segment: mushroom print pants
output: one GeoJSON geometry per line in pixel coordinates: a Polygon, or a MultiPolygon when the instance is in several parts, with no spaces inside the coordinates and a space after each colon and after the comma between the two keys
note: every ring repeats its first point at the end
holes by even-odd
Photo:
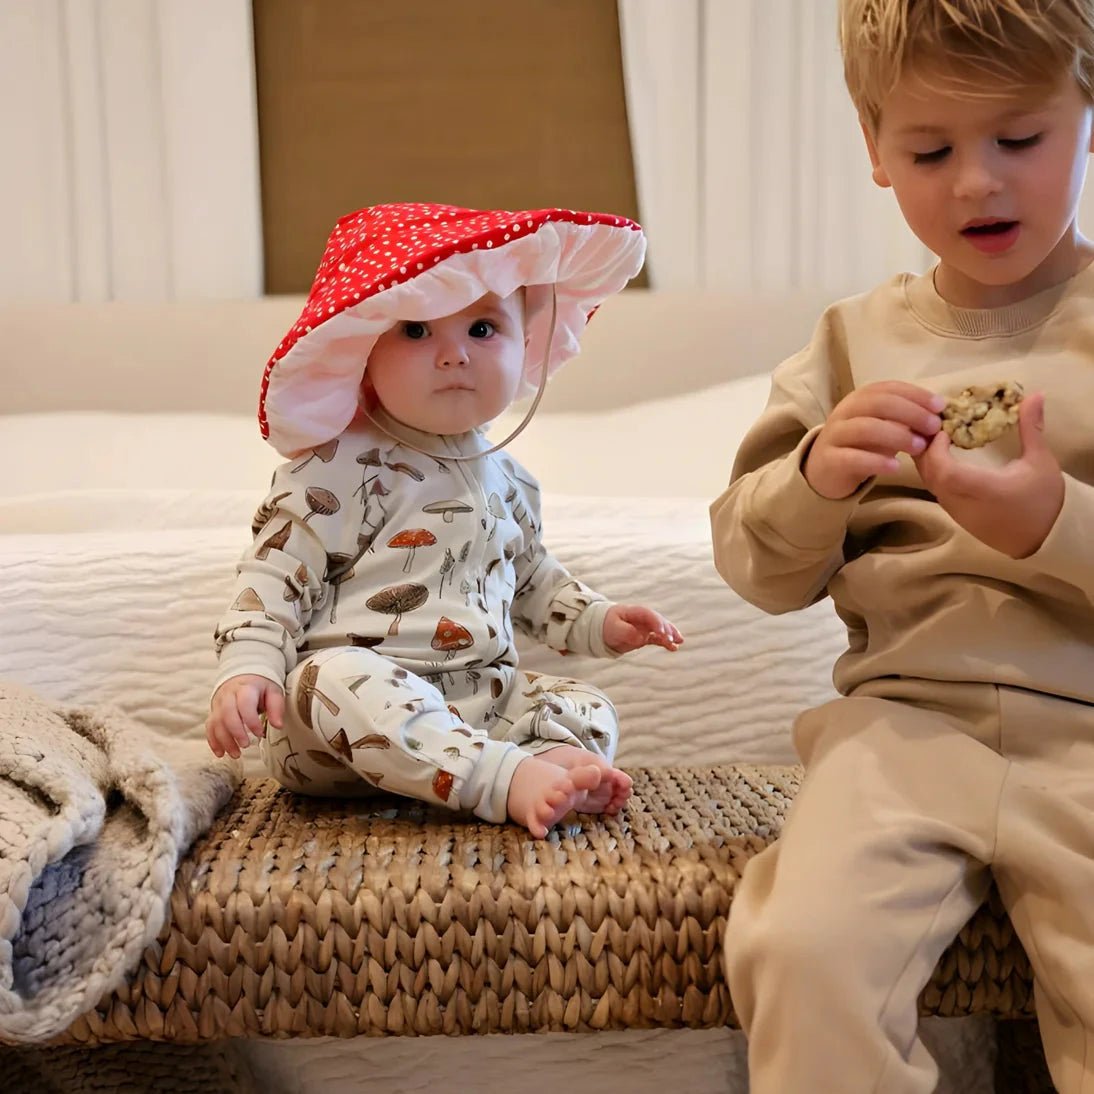
{"type": "Polygon", "coordinates": [[[304,659],[287,678],[284,721],[280,729],[269,725],[260,750],[268,770],[285,788],[305,794],[353,796],[383,790],[456,810],[471,810],[484,819],[497,822],[506,820],[505,803],[513,771],[521,758],[564,744],[577,746],[612,761],[618,738],[618,719],[614,706],[601,691],[583,682],[496,666],[446,674],[445,690],[367,648],[338,647],[320,651],[304,659]]]}

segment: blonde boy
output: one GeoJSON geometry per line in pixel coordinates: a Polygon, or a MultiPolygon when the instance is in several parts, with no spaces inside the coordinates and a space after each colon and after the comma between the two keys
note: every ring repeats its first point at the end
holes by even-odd
{"type": "Polygon", "coordinates": [[[841,698],[799,717],[793,733],[807,776],[780,840],[751,862],[735,900],[727,934],[727,968],[733,999],[749,1039],[752,1094],[925,1094],[935,1088],[938,1070],[917,1037],[917,997],[944,949],[995,881],[1036,971],[1038,1018],[1053,1079],[1064,1094],[1094,1091],[1094,279],[1092,244],[1078,233],[1076,211],[1091,143],[1094,72],[1094,0],[842,0],[840,28],[848,85],[862,122],[875,182],[892,189],[908,224],[939,260],[926,276],[905,275],[827,310],[809,346],[775,370],[769,405],[740,448],[729,488],[711,507],[716,559],[723,577],[742,595],[772,613],[794,610],[829,595],[848,628],[848,647],[833,671],[841,698]],[[943,401],[970,385],[1018,381],[1026,391],[1016,433],[977,453],[956,452],[939,425],[943,401]]]}

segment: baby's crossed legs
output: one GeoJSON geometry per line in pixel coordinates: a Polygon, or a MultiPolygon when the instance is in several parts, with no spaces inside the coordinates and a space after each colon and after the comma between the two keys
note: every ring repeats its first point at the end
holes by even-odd
{"type": "MultiPolygon", "coordinates": [[[[342,647],[320,651],[297,666],[288,679],[285,724],[279,730],[269,726],[262,752],[271,773],[290,790],[313,794],[359,794],[377,788],[456,809],[467,808],[496,823],[509,817],[539,836],[572,809],[604,808],[613,804],[614,769],[600,755],[560,742],[553,757],[530,755],[510,740],[496,740],[464,718],[435,687],[372,650],[342,647]],[[605,807],[589,803],[606,781],[605,807]]],[[[499,729],[511,728],[507,718],[497,723],[499,729]]],[[[460,703],[469,714],[465,696],[460,703]]]]}

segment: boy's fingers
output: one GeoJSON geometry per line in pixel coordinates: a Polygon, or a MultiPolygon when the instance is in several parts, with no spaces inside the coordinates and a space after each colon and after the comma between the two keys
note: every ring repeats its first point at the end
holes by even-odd
{"type": "Polygon", "coordinates": [[[1032,455],[1048,449],[1043,435],[1044,423],[1044,395],[1038,392],[1029,395],[1020,403],[1018,426],[1023,455],[1032,455]]]}

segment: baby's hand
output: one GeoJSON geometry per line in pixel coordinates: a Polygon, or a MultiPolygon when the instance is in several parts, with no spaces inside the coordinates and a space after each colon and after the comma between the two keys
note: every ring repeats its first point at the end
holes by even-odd
{"type": "Polygon", "coordinates": [[[895,381],[882,381],[856,390],[838,403],[815,439],[804,464],[803,475],[816,493],[833,500],[849,497],[866,480],[876,475],[893,472],[898,468],[897,452],[906,452],[914,458],[924,452],[931,440],[941,429],[940,412],[945,405],[945,398],[911,384],[895,381]]]}
{"type": "Polygon", "coordinates": [[[916,462],[923,482],[953,519],[974,537],[993,549],[1016,559],[1027,558],[1039,549],[1054,525],[1064,503],[1065,485],[1061,467],[1044,439],[1044,396],[1033,392],[1022,401],[1018,415],[1022,455],[1000,467],[986,467],[954,459],[948,435],[940,433],[916,462]]]}
{"type": "Polygon", "coordinates": [[[627,653],[648,645],[658,645],[673,652],[684,640],[678,629],[657,612],[640,605],[612,605],[606,614],[603,626],[603,638],[606,645],[616,653],[627,653]]]}
{"type": "Polygon", "coordinates": [[[226,753],[234,758],[239,758],[241,750],[250,744],[249,731],[256,739],[264,736],[265,728],[259,713],[264,712],[275,729],[281,727],[284,711],[284,694],[280,687],[264,676],[244,674],[227,679],[213,695],[206,724],[206,733],[208,744],[215,755],[220,758],[226,753]]]}

